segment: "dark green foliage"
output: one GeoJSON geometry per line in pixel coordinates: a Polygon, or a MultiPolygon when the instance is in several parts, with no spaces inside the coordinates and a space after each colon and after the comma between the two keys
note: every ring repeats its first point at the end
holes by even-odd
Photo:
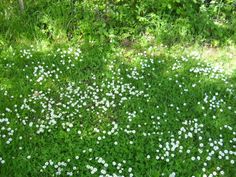
{"type": "Polygon", "coordinates": [[[222,44],[236,42],[235,32],[236,26],[235,16],[236,4],[233,0],[218,0],[214,1],[204,0],[144,0],[133,0],[129,1],[123,0],[115,0],[111,1],[105,0],[52,0],[36,1],[30,0],[25,3],[25,13],[20,15],[18,2],[12,1],[5,1],[0,6],[1,11],[0,18],[1,25],[0,30],[1,34],[5,34],[1,38],[13,41],[24,38],[31,39],[46,39],[59,41],[62,40],[76,40],[81,37],[90,39],[99,39],[103,41],[107,41],[116,38],[115,41],[121,41],[124,39],[133,39],[136,35],[150,34],[156,38],[157,42],[171,45],[177,42],[191,43],[197,41],[202,42],[209,43],[215,46],[222,44]]]}

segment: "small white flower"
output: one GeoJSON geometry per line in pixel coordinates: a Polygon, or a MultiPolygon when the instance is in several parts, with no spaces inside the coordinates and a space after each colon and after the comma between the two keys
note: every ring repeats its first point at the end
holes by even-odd
{"type": "Polygon", "coordinates": [[[177,175],[175,174],[177,173],[173,172],[168,176],[171,177],[175,177],[177,175]]]}
{"type": "Polygon", "coordinates": [[[132,168],[130,166],[128,169],[129,174],[130,173],[132,172],[132,168]]]}
{"type": "Polygon", "coordinates": [[[101,172],[101,173],[105,175],[106,174],[106,170],[102,169],[101,172]]]}

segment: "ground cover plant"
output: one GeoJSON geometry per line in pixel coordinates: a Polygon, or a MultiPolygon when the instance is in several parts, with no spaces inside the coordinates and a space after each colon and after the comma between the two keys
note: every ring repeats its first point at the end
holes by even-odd
{"type": "Polygon", "coordinates": [[[96,45],[87,50],[76,48],[58,49],[48,53],[39,53],[34,47],[20,50],[7,57],[13,60],[1,60],[1,66],[5,80],[1,81],[1,117],[1,176],[94,176],[208,176],[217,175],[234,176],[235,158],[235,118],[236,112],[235,87],[220,68],[205,64],[200,61],[189,56],[178,58],[169,58],[165,56],[157,56],[143,52],[136,55],[131,61],[122,59],[122,52],[105,50],[101,48],[96,49],[96,45]]]}
{"type": "Polygon", "coordinates": [[[236,87],[235,66],[236,62],[235,37],[235,1],[188,1],[184,0],[136,1],[86,1],[66,0],[24,1],[24,8],[19,9],[17,2],[12,0],[1,3],[0,24],[0,177],[81,176],[157,177],[161,176],[174,177],[208,177],[219,176],[234,177],[236,173],[235,167],[236,159],[236,87]]]}

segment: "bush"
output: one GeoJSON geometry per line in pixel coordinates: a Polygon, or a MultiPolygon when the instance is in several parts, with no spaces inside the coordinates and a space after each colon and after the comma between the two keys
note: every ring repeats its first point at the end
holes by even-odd
{"type": "Polygon", "coordinates": [[[140,0],[133,0],[129,1],[123,0],[115,0],[111,1],[99,0],[67,0],[55,1],[57,0],[35,1],[31,0],[27,1],[25,13],[19,16],[18,3],[6,2],[1,5],[1,9],[5,10],[1,15],[3,17],[1,21],[3,25],[0,30],[6,33],[9,29],[8,35],[13,34],[11,38],[22,35],[22,31],[29,32],[33,37],[36,33],[53,40],[60,38],[74,39],[82,36],[89,39],[94,38],[104,40],[108,40],[114,35],[130,37],[148,32],[155,36],[158,41],[162,43],[171,44],[175,42],[191,42],[198,38],[205,42],[220,44],[229,41],[235,41],[235,17],[236,3],[231,0],[191,0],[148,0],[144,1],[140,0]],[[6,13],[6,8],[12,8],[11,14],[6,13]],[[16,29],[14,25],[18,26],[16,29]]]}

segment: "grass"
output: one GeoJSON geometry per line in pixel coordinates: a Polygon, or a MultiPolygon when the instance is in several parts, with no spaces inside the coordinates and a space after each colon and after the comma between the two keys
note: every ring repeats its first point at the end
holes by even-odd
{"type": "MultiPolygon", "coordinates": [[[[206,26],[214,22],[207,18],[200,24],[194,23],[187,18],[179,18],[175,20],[153,13],[135,18],[125,11],[128,6],[117,3],[110,13],[114,15],[117,9],[122,11],[123,16],[112,16],[99,5],[92,1],[74,5],[67,1],[47,1],[27,2],[25,13],[20,13],[16,7],[15,1],[1,3],[0,23],[4,24],[0,28],[0,177],[101,176],[160,177],[191,176],[219,176],[234,177],[236,173],[235,164],[236,92],[236,59],[233,22],[226,22],[222,25],[206,26]],[[193,26],[200,28],[196,35],[190,34],[193,26]],[[141,21],[136,22],[127,17],[141,21]],[[83,10],[83,14],[75,12],[83,10]],[[131,27],[134,22],[137,26],[131,27]]],[[[194,21],[202,21],[200,17],[194,21]]],[[[141,8],[141,13],[145,13],[141,8]]]]}
{"type": "Polygon", "coordinates": [[[1,138],[1,156],[5,163],[1,165],[0,176],[53,176],[58,175],[91,176],[93,172],[95,176],[108,174],[112,175],[137,176],[167,176],[176,174],[176,176],[200,176],[213,174],[231,176],[235,174],[234,166],[235,156],[234,152],[235,122],[235,82],[231,81],[229,76],[214,67],[195,58],[174,57],[170,55],[158,55],[141,52],[124,58],[121,48],[112,49],[95,44],[82,44],[79,49],[63,49],[44,52],[32,47],[25,50],[15,50],[2,56],[1,65],[1,104],[1,138]]]}

